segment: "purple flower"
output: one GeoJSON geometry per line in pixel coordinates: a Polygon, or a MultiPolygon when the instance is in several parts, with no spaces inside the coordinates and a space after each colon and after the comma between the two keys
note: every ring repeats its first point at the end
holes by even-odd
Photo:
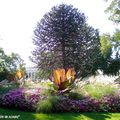
{"type": "Polygon", "coordinates": [[[20,88],[18,89],[12,90],[2,96],[1,99],[2,102],[0,102],[0,105],[7,107],[12,107],[19,108],[25,110],[35,110],[35,106],[39,100],[40,98],[41,97],[37,94],[32,94],[28,96],[26,96],[25,92],[26,90],[22,88],[20,88]]]}

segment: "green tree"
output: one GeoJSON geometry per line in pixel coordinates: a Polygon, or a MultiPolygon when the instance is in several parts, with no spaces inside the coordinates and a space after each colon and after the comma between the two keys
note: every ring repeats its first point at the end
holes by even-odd
{"type": "Polygon", "coordinates": [[[108,2],[110,1],[110,4],[109,5],[105,11],[105,12],[110,14],[109,19],[116,23],[120,23],[120,0],[110,0],[112,1],[108,0],[104,0],[108,2]]]}
{"type": "Polygon", "coordinates": [[[6,68],[8,70],[11,75],[15,76],[17,70],[20,70],[25,71],[25,63],[24,62],[19,55],[15,53],[11,53],[9,56],[8,54],[5,60],[6,68]]]}
{"type": "Polygon", "coordinates": [[[1,80],[5,79],[9,72],[8,71],[6,68],[5,64],[5,60],[6,56],[3,49],[1,47],[0,49],[0,80],[1,80]]]}
{"type": "Polygon", "coordinates": [[[1,47],[0,50],[0,80],[7,79],[8,76],[13,76],[14,77],[17,70],[21,70],[25,71],[25,64],[23,60],[21,59],[19,55],[15,53],[11,53],[10,55],[6,55],[3,49],[1,47]]]}
{"type": "Polygon", "coordinates": [[[105,74],[110,75],[117,75],[119,74],[120,64],[120,53],[119,49],[120,49],[118,41],[119,41],[118,37],[119,38],[118,30],[113,36],[110,36],[110,34],[103,34],[101,37],[101,54],[102,54],[100,62],[100,68],[105,74]]]}
{"type": "Polygon", "coordinates": [[[100,45],[99,32],[87,24],[85,15],[79,11],[71,5],[61,4],[61,5],[53,7],[50,12],[46,13],[37,25],[34,31],[34,36],[33,41],[36,46],[35,50],[32,53],[33,56],[31,57],[32,61],[36,63],[39,66],[37,67],[41,69],[44,71],[52,71],[53,69],[62,68],[67,69],[72,67],[75,68],[76,74],[77,72],[77,77],[81,76],[82,77],[95,72],[98,68],[98,63],[97,65],[100,55],[100,45]]]}
{"type": "Polygon", "coordinates": [[[104,34],[102,35],[101,36],[101,41],[100,39],[101,47],[101,52],[103,57],[106,58],[110,57],[111,55],[112,49],[111,40],[110,42],[111,37],[110,34],[104,34]]]}
{"type": "MultiPolygon", "coordinates": [[[[112,37],[111,38],[112,51],[112,55],[111,62],[109,62],[109,66],[110,66],[108,71],[112,71],[112,74],[119,74],[120,66],[120,30],[118,29],[116,29],[116,30],[112,37]]],[[[109,1],[111,0],[106,0],[107,2],[111,2],[110,3],[106,10],[105,11],[105,12],[110,14],[109,19],[113,21],[115,23],[119,24],[120,22],[120,0],[113,0],[109,1]]]]}
{"type": "Polygon", "coordinates": [[[115,53],[115,57],[116,59],[120,59],[120,30],[118,29],[117,28],[114,34],[112,40],[113,38],[113,48],[115,53]]]}

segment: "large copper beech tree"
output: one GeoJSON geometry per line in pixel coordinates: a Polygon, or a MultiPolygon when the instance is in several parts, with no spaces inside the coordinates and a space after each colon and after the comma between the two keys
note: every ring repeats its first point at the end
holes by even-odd
{"type": "Polygon", "coordinates": [[[35,50],[32,52],[33,56],[32,57],[32,61],[36,63],[41,70],[46,71],[51,71],[55,70],[59,68],[63,69],[67,72],[69,68],[74,68],[75,72],[76,72],[75,76],[78,77],[83,77],[91,73],[93,73],[97,70],[98,66],[98,62],[100,54],[100,44],[99,35],[98,31],[93,28],[86,23],[86,16],[71,5],[61,4],[60,5],[53,7],[50,12],[46,13],[43,17],[37,24],[36,29],[35,27],[33,41],[36,46],[35,50]]]}

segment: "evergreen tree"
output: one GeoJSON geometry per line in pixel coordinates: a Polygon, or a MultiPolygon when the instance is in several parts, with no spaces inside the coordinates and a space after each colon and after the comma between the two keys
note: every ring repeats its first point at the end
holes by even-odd
{"type": "Polygon", "coordinates": [[[35,50],[32,52],[33,56],[31,57],[32,61],[36,63],[39,66],[37,67],[41,69],[44,71],[48,71],[52,72],[52,70],[59,68],[63,68],[66,70],[69,68],[74,68],[76,72],[77,77],[81,76],[82,77],[95,72],[98,68],[99,63],[98,65],[100,54],[100,45],[99,32],[87,24],[85,15],[79,11],[71,5],[61,4],[61,5],[53,7],[50,12],[46,13],[37,25],[34,31],[34,34],[33,41],[36,46],[35,50]]]}

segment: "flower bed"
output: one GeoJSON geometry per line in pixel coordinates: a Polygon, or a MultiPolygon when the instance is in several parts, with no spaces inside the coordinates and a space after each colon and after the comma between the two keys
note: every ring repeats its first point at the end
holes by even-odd
{"type": "Polygon", "coordinates": [[[120,97],[116,96],[107,96],[99,100],[93,99],[89,97],[86,98],[82,100],[73,100],[65,98],[59,103],[57,108],[59,108],[56,110],[63,112],[120,112],[120,97]]]}
{"type": "Polygon", "coordinates": [[[24,110],[35,110],[35,106],[33,105],[35,105],[38,100],[39,102],[40,96],[38,94],[34,94],[26,95],[25,92],[27,90],[20,88],[18,89],[12,90],[5,94],[0,98],[0,105],[3,106],[11,108],[11,107],[16,108],[18,108],[24,110]]]}
{"type": "MultiPolygon", "coordinates": [[[[71,99],[66,96],[61,95],[61,96],[58,97],[60,98],[58,102],[54,108],[55,109],[51,109],[52,111],[50,112],[120,112],[120,96],[118,95],[113,95],[105,96],[102,98],[98,100],[94,99],[90,97],[86,97],[80,100],[75,100],[71,99]]],[[[9,108],[18,108],[24,110],[36,111],[38,104],[37,103],[44,100],[48,99],[49,98],[45,96],[48,94],[40,94],[41,90],[41,89],[28,90],[21,88],[13,90],[12,90],[5,94],[0,98],[0,105],[9,108]]],[[[53,99],[52,101],[54,101],[53,99]]]]}

